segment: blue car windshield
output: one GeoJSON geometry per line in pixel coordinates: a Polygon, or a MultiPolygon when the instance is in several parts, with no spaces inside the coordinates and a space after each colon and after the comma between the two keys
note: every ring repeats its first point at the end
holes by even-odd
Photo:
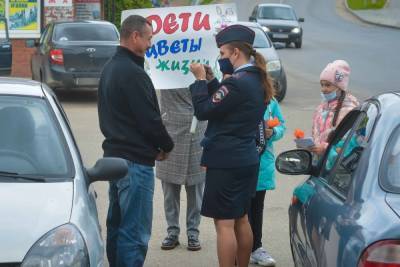
{"type": "Polygon", "coordinates": [[[16,96],[8,96],[0,95],[0,176],[10,174],[33,177],[39,177],[51,179],[64,178],[69,178],[73,176],[74,172],[70,153],[60,127],[53,112],[49,108],[48,103],[43,99],[34,97],[16,96]]]}
{"type": "Polygon", "coordinates": [[[259,16],[257,16],[261,19],[281,20],[296,20],[296,17],[294,13],[293,9],[286,7],[262,7],[259,12],[259,16]]]}

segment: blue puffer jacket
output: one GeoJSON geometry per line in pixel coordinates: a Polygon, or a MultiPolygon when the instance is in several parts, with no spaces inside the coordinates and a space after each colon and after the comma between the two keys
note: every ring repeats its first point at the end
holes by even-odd
{"type": "Polygon", "coordinates": [[[267,190],[271,190],[275,189],[275,158],[273,146],[274,142],[282,138],[286,130],[285,121],[282,115],[278,102],[275,99],[270,102],[264,115],[264,120],[272,119],[276,116],[280,122],[279,126],[274,127],[274,135],[267,141],[265,150],[261,156],[260,163],[260,167],[257,187],[257,191],[267,190]]]}

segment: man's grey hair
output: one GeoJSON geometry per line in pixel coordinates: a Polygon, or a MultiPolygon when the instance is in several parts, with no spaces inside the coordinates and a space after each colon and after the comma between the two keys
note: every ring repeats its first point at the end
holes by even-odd
{"type": "Polygon", "coordinates": [[[139,15],[129,15],[123,22],[121,26],[120,35],[121,35],[121,39],[125,39],[129,38],[132,33],[136,31],[140,33],[143,33],[146,24],[150,26],[152,26],[152,24],[143,17],[139,15]]]}

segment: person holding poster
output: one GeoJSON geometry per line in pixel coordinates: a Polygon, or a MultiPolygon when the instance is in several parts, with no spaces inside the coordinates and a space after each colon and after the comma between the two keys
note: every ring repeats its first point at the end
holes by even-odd
{"type": "Polygon", "coordinates": [[[174,147],[174,143],[163,125],[156,95],[151,79],[144,70],[144,57],[146,50],[151,46],[152,27],[145,18],[137,15],[132,15],[125,19],[121,26],[121,41],[116,53],[104,67],[101,75],[98,92],[98,110],[100,127],[105,139],[103,143],[104,157],[118,157],[126,159],[129,167],[128,173],[124,178],[110,182],[109,195],[109,208],[107,218],[107,255],[110,267],[136,267],[143,266],[151,233],[153,210],[154,177],[153,168],[156,160],[165,160],[174,147]]]}
{"type": "Polygon", "coordinates": [[[266,62],[262,55],[256,52],[252,46],[255,36],[254,31],[247,27],[240,25],[233,25],[225,28],[216,35],[216,41],[220,51],[219,65],[224,78],[220,84],[217,79],[212,79],[210,68],[198,63],[191,64],[190,68],[196,80],[190,87],[195,114],[200,121],[209,120],[205,136],[202,142],[203,152],[201,164],[206,167],[206,179],[201,214],[214,219],[217,235],[217,250],[220,267],[234,267],[235,259],[240,267],[248,266],[253,244],[253,237],[248,218],[248,214],[252,197],[255,196],[259,166],[259,156],[256,147],[256,135],[259,123],[263,118],[264,110],[274,95],[266,70],[266,62]]]}
{"type": "Polygon", "coordinates": [[[147,68],[156,89],[165,90],[171,89],[188,88],[193,81],[189,66],[191,62],[197,62],[212,66],[216,75],[219,76],[218,67],[218,59],[219,51],[214,44],[215,34],[228,24],[237,21],[236,8],[234,3],[225,4],[169,7],[125,10],[121,13],[122,21],[128,16],[134,14],[141,15],[151,22],[153,27],[153,33],[152,46],[146,52],[145,58],[148,63],[147,68]]]}
{"type": "Polygon", "coordinates": [[[165,215],[168,227],[166,236],[161,245],[161,249],[168,250],[175,248],[179,243],[178,239],[180,232],[179,218],[180,204],[180,195],[182,184],[185,188],[187,197],[186,222],[187,244],[187,250],[196,251],[201,249],[199,237],[200,212],[204,186],[205,174],[204,170],[200,165],[200,161],[202,150],[200,144],[201,139],[204,135],[205,130],[207,123],[202,121],[198,123],[194,133],[190,132],[191,124],[194,112],[190,92],[186,87],[180,89],[160,90],[161,102],[161,109],[164,123],[174,142],[176,144],[168,159],[156,164],[156,177],[161,180],[164,197],[164,205],[165,215]]]}
{"type": "MultiPolygon", "coordinates": [[[[163,188],[165,214],[168,226],[167,235],[161,245],[162,249],[172,249],[177,246],[180,229],[179,223],[180,195],[181,186],[185,185],[187,195],[186,230],[188,241],[187,245],[189,250],[197,250],[201,248],[199,238],[200,211],[205,177],[205,171],[200,167],[201,148],[199,143],[204,134],[206,122],[197,122],[193,117],[194,111],[190,93],[187,89],[193,80],[189,67],[191,62],[199,62],[218,68],[217,62],[219,51],[214,42],[215,34],[229,23],[237,20],[235,3],[225,4],[186,6],[123,10],[121,17],[123,22],[129,15],[136,14],[144,17],[153,25],[153,33],[152,46],[145,53],[146,60],[145,67],[151,77],[156,89],[160,89],[161,105],[164,122],[176,145],[168,160],[163,162],[158,162],[156,167],[157,177],[161,179],[163,188]]],[[[162,3],[165,7],[169,1],[152,1],[154,7],[162,3]]]]}

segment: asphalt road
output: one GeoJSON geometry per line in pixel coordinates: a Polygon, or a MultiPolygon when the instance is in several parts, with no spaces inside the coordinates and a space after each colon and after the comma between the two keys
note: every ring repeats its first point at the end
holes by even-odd
{"type": "MultiPolygon", "coordinates": [[[[165,252],[160,249],[160,244],[166,233],[166,225],[164,217],[162,192],[160,183],[157,179],[154,200],[153,234],[150,241],[148,254],[145,266],[149,267],[162,266],[191,267],[218,266],[216,251],[216,242],[214,226],[211,219],[204,218],[201,223],[200,230],[200,237],[203,248],[200,252],[190,252],[186,250],[185,222],[186,196],[183,188],[181,195],[181,209],[182,213],[180,218],[181,228],[181,246],[172,251],[165,252]]],[[[277,190],[267,193],[265,204],[264,225],[264,234],[263,241],[266,247],[278,262],[277,266],[288,267],[293,266],[290,254],[288,236],[287,209],[293,189],[304,177],[284,177],[278,174],[277,181],[277,190]]],[[[60,99],[69,119],[86,167],[92,166],[102,155],[101,143],[102,136],[99,130],[96,103],[96,93],[81,92],[57,93],[60,99]]],[[[277,151],[287,150],[294,147],[291,135],[295,127],[309,128],[310,124],[305,122],[311,116],[309,108],[293,110],[290,106],[290,101],[282,105],[284,114],[290,125],[287,136],[277,145],[277,151]]],[[[99,218],[103,231],[103,238],[105,238],[105,221],[108,203],[107,190],[109,185],[105,182],[96,182],[94,186],[98,195],[98,206],[99,218]]],[[[292,80],[289,76],[289,81],[296,82],[292,80]]]]}
{"type": "MultiPolygon", "coordinates": [[[[253,8],[257,3],[280,2],[292,5],[298,16],[306,19],[302,25],[304,30],[303,48],[299,49],[284,49],[279,51],[284,65],[289,73],[313,84],[318,81],[318,76],[322,69],[327,63],[336,59],[344,59],[348,61],[352,69],[350,88],[356,95],[368,96],[387,91],[400,90],[398,78],[400,67],[400,30],[361,23],[345,10],[343,0],[311,0],[257,1],[253,0],[247,1],[235,0],[238,12],[239,20],[247,20],[253,8]]],[[[297,85],[291,84],[290,90],[298,90],[297,85]]]]}
{"type": "MultiPolygon", "coordinates": [[[[352,68],[350,88],[355,95],[362,99],[377,93],[393,89],[400,89],[396,76],[399,72],[399,53],[400,31],[361,23],[348,14],[340,3],[333,0],[308,0],[296,1],[285,1],[294,6],[299,16],[305,18],[303,49],[288,48],[279,50],[288,78],[288,93],[281,105],[288,127],[286,136],[276,144],[276,153],[294,148],[293,135],[294,128],[301,128],[310,133],[312,111],[320,101],[319,90],[319,73],[327,62],[340,58],[348,61],[352,68]]],[[[166,226],[164,217],[162,192],[159,181],[157,181],[154,199],[153,233],[145,266],[177,266],[192,267],[217,266],[214,225],[210,219],[203,219],[200,227],[203,250],[196,252],[186,251],[185,223],[186,197],[183,188],[181,196],[181,241],[182,245],[173,251],[165,252],[160,249],[160,242],[164,238],[166,226]]],[[[267,193],[265,204],[263,244],[277,261],[277,266],[288,267],[293,266],[289,247],[287,210],[293,188],[306,177],[287,177],[277,174],[277,190],[267,193]]],[[[95,92],[82,92],[78,93],[58,93],[69,118],[85,163],[89,166],[102,156],[101,144],[102,138],[98,125],[95,92]]],[[[98,196],[98,209],[104,237],[107,206],[107,183],[98,181],[95,186],[98,196]]],[[[246,19],[257,1],[246,1],[236,0],[240,19],[246,19]]]]}

